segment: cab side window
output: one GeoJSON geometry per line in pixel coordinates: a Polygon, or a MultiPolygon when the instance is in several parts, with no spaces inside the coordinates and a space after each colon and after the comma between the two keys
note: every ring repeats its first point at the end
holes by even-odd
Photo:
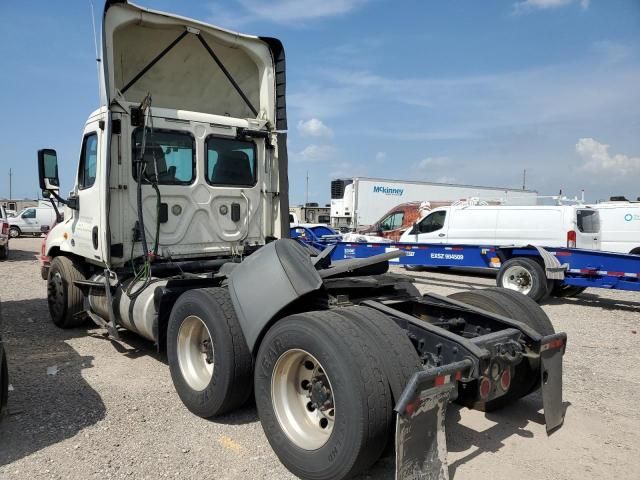
{"type": "Polygon", "coordinates": [[[380,231],[388,231],[397,229],[402,227],[404,218],[404,212],[395,212],[384,218],[380,223],[380,231]]]}
{"type": "Polygon", "coordinates": [[[25,210],[21,216],[23,218],[28,219],[32,219],[36,218],[36,211],[34,208],[30,208],[30,209],[25,210]]]}
{"type": "Polygon", "coordinates": [[[446,215],[446,211],[438,211],[432,213],[426,217],[420,222],[419,227],[419,233],[429,233],[437,231],[443,228],[445,221],[446,215]]]}
{"type": "Polygon", "coordinates": [[[78,187],[80,190],[90,188],[95,183],[97,168],[97,158],[98,142],[97,133],[93,132],[88,134],[84,137],[81,154],[78,177],[78,187]]]}

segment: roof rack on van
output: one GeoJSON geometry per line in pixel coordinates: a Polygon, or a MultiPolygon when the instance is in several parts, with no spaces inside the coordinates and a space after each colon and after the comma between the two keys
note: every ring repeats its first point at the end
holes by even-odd
{"type": "Polygon", "coordinates": [[[489,204],[488,202],[477,197],[472,197],[468,199],[463,199],[452,202],[451,206],[488,206],[489,204]]]}

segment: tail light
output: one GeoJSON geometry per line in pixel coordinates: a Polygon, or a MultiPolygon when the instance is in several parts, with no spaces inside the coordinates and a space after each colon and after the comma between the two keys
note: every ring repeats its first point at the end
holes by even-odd
{"type": "Polygon", "coordinates": [[[484,400],[488,398],[491,392],[492,386],[491,381],[486,377],[482,377],[480,381],[479,388],[479,394],[481,399],[484,400]]]}
{"type": "Polygon", "coordinates": [[[511,372],[509,368],[506,368],[502,373],[500,377],[500,383],[502,390],[506,391],[509,389],[511,382],[511,372]]]}
{"type": "Polygon", "coordinates": [[[573,230],[567,232],[567,248],[576,248],[576,232],[573,230]]]}
{"type": "Polygon", "coordinates": [[[2,234],[7,235],[9,230],[9,224],[4,222],[2,224],[2,234]]]}

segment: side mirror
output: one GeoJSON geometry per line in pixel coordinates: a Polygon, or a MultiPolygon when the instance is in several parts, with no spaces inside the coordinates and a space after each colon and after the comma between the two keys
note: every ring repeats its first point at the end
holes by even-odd
{"type": "Polygon", "coordinates": [[[57,154],[55,150],[49,149],[42,149],[38,151],[38,168],[40,188],[43,190],[59,190],[59,184],[57,154]]]}

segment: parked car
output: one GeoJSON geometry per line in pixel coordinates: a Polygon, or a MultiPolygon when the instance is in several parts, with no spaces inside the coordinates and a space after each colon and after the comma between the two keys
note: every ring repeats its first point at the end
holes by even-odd
{"type": "Polygon", "coordinates": [[[548,206],[515,206],[493,205],[491,206],[451,206],[436,208],[418,222],[401,236],[400,241],[412,243],[441,243],[487,245],[533,245],[553,247],[564,247],[600,250],[600,226],[598,210],[586,207],[570,205],[548,206]]]}
{"type": "Polygon", "coordinates": [[[18,215],[14,218],[9,219],[10,226],[9,229],[9,235],[13,238],[28,234],[31,235],[40,235],[43,231],[43,227],[50,227],[55,222],[56,218],[55,210],[51,207],[30,207],[25,209],[18,215]]]}
{"type": "Polygon", "coordinates": [[[598,211],[600,219],[601,229],[601,250],[622,253],[640,254],[640,202],[624,201],[613,201],[590,205],[590,207],[598,211]]]}
{"type": "MultiPolygon", "coordinates": [[[[2,339],[1,330],[0,333],[0,420],[6,412],[7,405],[8,401],[8,392],[9,384],[8,369],[6,355],[2,339]]],[[[0,328],[2,323],[1,321],[2,317],[0,308],[0,328]]]]}
{"type": "Polygon", "coordinates": [[[5,210],[4,207],[0,206],[0,259],[4,260],[8,257],[9,251],[9,227],[10,229],[9,219],[5,210]]]}

